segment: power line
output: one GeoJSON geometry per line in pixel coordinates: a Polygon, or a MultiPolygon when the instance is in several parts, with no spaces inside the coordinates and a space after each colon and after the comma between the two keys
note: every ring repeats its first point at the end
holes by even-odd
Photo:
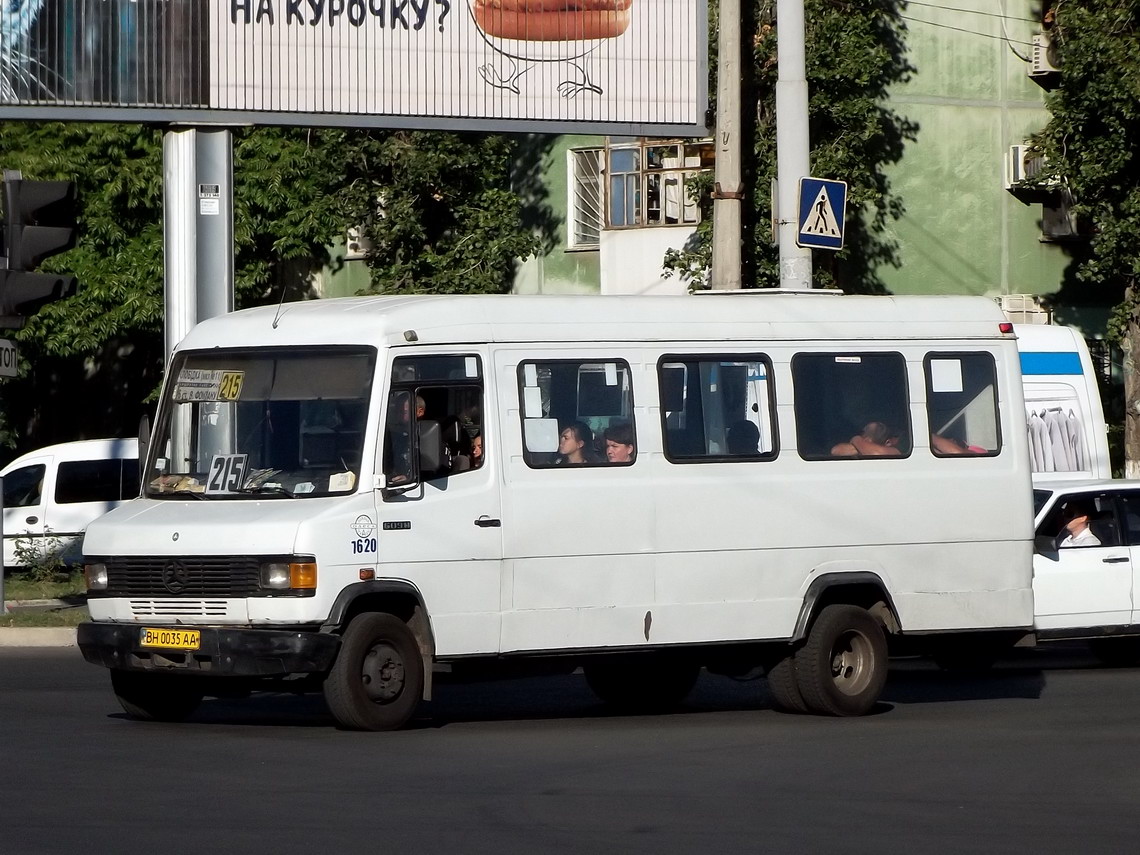
{"type": "Polygon", "coordinates": [[[901,19],[915,23],[920,23],[935,27],[997,40],[1009,43],[1014,43],[1023,45],[1029,48],[1033,46],[1031,42],[1017,41],[1011,40],[1001,35],[990,34],[921,19],[917,19],[904,15],[899,15],[901,19]]]}
{"type": "Polygon", "coordinates": [[[917,0],[906,0],[906,6],[919,6],[946,11],[1000,18],[1007,20],[1012,20],[1030,23],[1038,23],[1035,19],[1029,18],[1019,18],[1001,13],[986,12],[977,10],[966,9],[950,7],[937,4],[920,2],[917,0]]]}

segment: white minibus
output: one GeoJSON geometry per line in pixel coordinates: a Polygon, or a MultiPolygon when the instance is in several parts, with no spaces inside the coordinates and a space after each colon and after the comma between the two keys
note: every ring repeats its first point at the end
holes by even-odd
{"type": "Polygon", "coordinates": [[[602,701],[624,708],[661,709],[684,699],[702,669],[738,676],[765,672],[778,708],[827,715],[862,715],[877,705],[892,652],[953,653],[1023,640],[1034,624],[1031,591],[1033,517],[1021,378],[1015,335],[996,306],[984,298],[844,296],[836,293],[740,292],[659,297],[423,296],[331,299],[241,311],[198,324],[173,353],[145,460],[142,495],[92,524],[85,541],[91,622],[79,626],[78,641],[87,660],[107,667],[119,702],[134,718],[175,720],[189,716],[204,696],[256,689],[322,691],[335,721],[349,729],[383,730],[401,727],[432,692],[433,674],[482,675],[579,668],[602,701]]]}

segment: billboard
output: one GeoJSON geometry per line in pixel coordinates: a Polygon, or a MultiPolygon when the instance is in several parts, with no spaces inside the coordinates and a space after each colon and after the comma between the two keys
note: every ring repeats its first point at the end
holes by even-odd
{"type": "Polygon", "coordinates": [[[639,135],[704,135],[708,83],[706,0],[3,0],[0,15],[0,119],[48,119],[240,124],[285,124],[603,133],[639,135]]]}

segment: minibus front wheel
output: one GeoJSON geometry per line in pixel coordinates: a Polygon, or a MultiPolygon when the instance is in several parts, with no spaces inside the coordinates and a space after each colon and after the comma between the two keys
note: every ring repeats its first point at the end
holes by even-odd
{"type": "Polygon", "coordinates": [[[355,730],[381,731],[398,729],[413,715],[422,697],[424,672],[419,646],[413,632],[403,620],[388,613],[362,613],[353,618],[344,634],[339,652],[324,682],[324,697],[331,713],[342,727],[355,730]]]}
{"type": "Polygon", "coordinates": [[[796,654],[795,668],[798,685],[809,711],[819,714],[838,716],[856,716],[868,713],[878,701],[887,678],[888,656],[886,640],[878,620],[863,608],[844,604],[832,604],[824,608],[815,619],[804,645],[796,654]]]}

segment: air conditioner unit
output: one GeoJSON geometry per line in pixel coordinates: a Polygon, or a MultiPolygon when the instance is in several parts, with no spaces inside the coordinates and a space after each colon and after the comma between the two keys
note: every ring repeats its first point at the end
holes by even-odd
{"type": "Polygon", "coordinates": [[[357,260],[363,260],[372,248],[372,243],[367,238],[363,237],[359,228],[355,227],[348,228],[346,239],[346,249],[344,257],[346,261],[357,260]]]}
{"type": "Polygon", "coordinates": [[[1032,179],[1041,172],[1046,162],[1043,152],[1029,145],[1022,144],[1010,146],[1007,153],[1005,168],[1005,189],[1011,190],[1021,183],[1032,179]]]}
{"type": "Polygon", "coordinates": [[[1044,32],[1032,35],[1032,47],[1030,61],[1029,76],[1034,79],[1055,77],[1061,70],[1059,57],[1049,34],[1044,32]]]}
{"type": "Polygon", "coordinates": [[[1052,311],[1042,306],[1036,296],[1028,294],[1007,294],[996,298],[1002,311],[1010,321],[1014,323],[1047,325],[1052,323],[1052,311]]]}

